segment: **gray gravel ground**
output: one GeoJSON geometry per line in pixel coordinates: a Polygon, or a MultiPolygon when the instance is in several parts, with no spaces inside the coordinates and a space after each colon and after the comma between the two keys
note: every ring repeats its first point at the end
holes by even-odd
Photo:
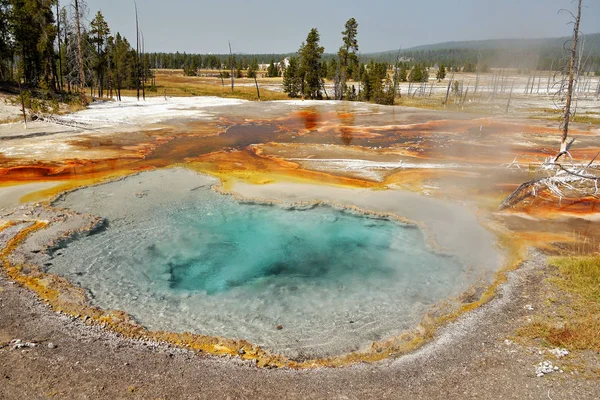
{"type": "Polygon", "coordinates": [[[535,254],[510,279],[496,299],[440,331],[433,342],[410,355],[372,365],[360,365],[348,368],[301,371],[256,369],[233,359],[219,359],[200,356],[165,346],[157,346],[132,341],[56,313],[40,302],[30,291],[8,281],[4,273],[0,273],[0,342],[5,344],[0,350],[0,399],[33,399],[44,398],[87,399],[105,398],[176,399],[237,399],[266,398],[339,399],[388,398],[401,399],[600,399],[599,381],[570,374],[551,374],[541,378],[535,377],[535,366],[548,357],[533,350],[505,342],[521,319],[527,316],[526,304],[536,304],[545,263],[542,256],[535,254]],[[8,342],[16,338],[39,343],[37,347],[14,351],[8,342]]]}

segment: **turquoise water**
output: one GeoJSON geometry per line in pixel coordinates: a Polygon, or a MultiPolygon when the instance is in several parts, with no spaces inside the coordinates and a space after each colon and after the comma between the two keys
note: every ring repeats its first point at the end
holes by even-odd
{"type": "Polygon", "coordinates": [[[290,211],[271,206],[239,205],[233,202],[222,202],[220,209],[208,209],[201,204],[188,204],[186,208],[167,213],[165,224],[169,224],[177,240],[149,244],[143,257],[149,259],[153,279],[167,279],[171,289],[182,291],[203,291],[210,295],[228,291],[238,287],[251,292],[262,291],[269,285],[293,288],[299,285],[311,283],[322,287],[345,285],[351,276],[372,279],[398,278],[402,273],[388,255],[396,230],[401,229],[414,231],[405,233],[406,240],[418,242],[421,234],[418,230],[406,227],[400,228],[397,224],[354,215],[322,207],[306,211],[290,211]]]}
{"type": "Polygon", "coordinates": [[[427,247],[422,231],[416,227],[321,206],[303,210],[287,207],[241,203],[230,197],[213,192],[208,186],[188,189],[154,185],[144,198],[133,197],[131,192],[143,189],[145,182],[136,182],[132,190],[124,192],[133,182],[126,181],[82,190],[67,196],[66,205],[87,213],[97,208],[110,222],[106,230],[73,242],[56,254],[50,271],[63,275],[85,288],[94,304],[104,308],[125,310],[150,329],[192,332],[247,340],[293,357],[324,356],[355,350],[415,326],[432,304],[461,293],[473,280],[459,258],[434,253],[427,247]]]}

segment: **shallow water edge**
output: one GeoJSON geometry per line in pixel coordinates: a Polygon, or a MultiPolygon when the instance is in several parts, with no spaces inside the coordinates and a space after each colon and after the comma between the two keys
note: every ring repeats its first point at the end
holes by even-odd
{"type": "MultiPolygon", "coordinates": [[[[128,336],[166,340],[172,343],[186,346],[212,354],[221,354],[237,355],[244,359],[268,360],[263,365],[274,365],[294,367],[305,367],[317,365],[325,365],[334,366],[351,364],[360,361],[374,361],[404,353],[418,346],[431,337],[436,327],[459,314],[460,310],[444,308],[442,304],[426,316],[415,331],[406,332],[400,336],[372,344],[368,350],[325,359],[303,360],[292,360],[263,351],[245,341],[232,341],[227,339],[189,335],[187,334],[176,335],[164,332],[149,332],[133,322],[129,316],[119,312],[107,313],[94,307],[90,307],[80,289],[66,289],[70,284],[61,278],[45,274],[30,265],[26,261],[43,261],[43,254],[36,252],[34,257],[27,257],[26,252],[56,234],[63,240],[69,240],[75,232],[82,234],[92,228],[87,220],[87,226],[82,220],[92,216],[82,216],[47,206],[31,210],[30,218],[36,216],[41,220],[50,221],[42,231],[39,225],[25,226],[15,238],[14,250],[6,254],[7,259],[23,283],[29,285],[44,298],[54,305],[57,310],[75,309],[80,311],[73,314],[82,318],[89,317],[88,322],[104,324],[111,328],[128,336]],[[55,285],[71,295],[58,295],[51,289],[55,285]],[[68,297],[77,298],[70,306],[62,303],[68,297]],[[77,226],[73,222],[74,218],[79,218],[81,223],[77,226]],[[239,353],[239,349],[244,349],[244,354],[239,353]],[[71,226],[64,226],[64,222],[68,222],[71,226]],[[66,220],[59,222],[56,218],[66,220]]],[[[467,296],[470,302],[464,306],[472,307],[476,305],[475,298],[480,299],[485,288],[481,287],[473,291],[474,295],[467,296]]],[[[100,223],[100,219],[95,222],[100,223]]]]}

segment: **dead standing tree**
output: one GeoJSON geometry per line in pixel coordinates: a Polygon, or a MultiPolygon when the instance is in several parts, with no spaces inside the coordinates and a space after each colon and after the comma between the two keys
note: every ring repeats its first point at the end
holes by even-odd
{"type": "Polygon", "coordinates": [[[87,102],[86,99],[84,90],[85,82],[84,66],[83,53],[83,48],[81,28],[80,20],[81,18],[80,9],[81,11],[85,7],[85,3],[82,4],[83,7],[80,7],[80,3],[82,3],[82,0],[74,0],[75,14],[76,27],[77,41],[77,55],[79,70],[79,88],[82,106],[85,106],[87,102]]]}
{"type": "Polygon", "coordinates": [[[140,56],[139,58],[140,50],[140,35],[139,26],[138,13],[137,4],[135,0],[134,1],[135,12],[136,28],[136,45],[135,68],[135,75],[137,95],[137,99],[139,102],[140,96],[140,56]]]}
{"type": "MultiPolygon", "coordinates": [[[[600,192],[599,186],[600,178],[592,172],[599,170],[593,164],[600,154],[600,152],[588,163],[576,165],[569,151],[575,139],[568,141],[569,123],[572,115],[571,110],[577,70],[576,64],[580,22],[581,18],[582,0],[578,0],[578,6],[576,15],[568,11],[574,19],[573,40],[569,62],[566,95],[566,99],[561,127],[561,142],[560,149],[556,157],[547,159],[542,165],[542,169],[552,174],[524,183],[501,203],[500,209],[512,207],[531,196],[535,196],[543,190],[547,190],[553,195],[559,198],[564,197],[565,190],[578,196],[597,196],[600,192]],[[564,156],[568,156],[570,160],[570,166],[566,167],[557,162],[564,156]]],[[[563,90],[564,82],[559,90],[561,94],[563,90]]]]}
{"type": "Polygon", "coordinates": [[[569,121],[571,116],[571,107],[573,96],[574,80],[576,71],[575,70],[575,64],[577,56],[577,49],[580,23],[581,19],[582,0],[578,0],[578,5],[577,16],[572,15],[575,19],[574,24],[573,43],[570,60],[569,69],[568,85],[567,92],[566,103],[564,111],[563,123],[560,150],[559,154],[556,156],[555,161],[559,160],[561,156],[565,155],[568,151],[569,146],[567,142],[569,125],[569,121]]]}
{"type": "Polygon", "coordinates": [[[234,62],[231,45],[230,41],[227,43],[229,44],[230,58],[230,66],[231,84],[231,88],[232,94],[234,91],[234,62]]]}

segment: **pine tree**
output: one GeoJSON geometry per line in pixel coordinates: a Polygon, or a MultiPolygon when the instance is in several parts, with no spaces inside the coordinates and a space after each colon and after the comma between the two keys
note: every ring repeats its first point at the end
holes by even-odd
{"type": "Polygon", "coordinates": [[[291,57],[289,60],[289,66],[285,70],[283,76],[283,89],[285,93],[288,93],[288,96],[292,98],[296,98],[300,96],[302,87],[301,84],[301,79],[299,65],[297,57],[291,57]]]}
{"type": "Polygon", "coordinates": [[[89,41],[95,48],[95,58],[93,64],[94,72],[95,72],[99,96],[103,98],[104,86],[104,80],[108,63],[106,48],[107,41],[110,34],[110,29],[101,12],[99,10],[90,24],[89,41]]]}
{"type": "Polygon", "coordinates": [[[343,36],[343,45],[339,48],[338,54],[340,65],[340,75],[339,86],[336,91],[338,94],[338,99],[342,99],[347,89],[346,84],[348,77],[351,77],[354,70],[358,63],[358,59],[356,55],[359,49],[357,38],[358,30],[358,23],[353,17],[346,22],[344,31],[342,32],[343,36]]]}
{"type": "Polygon", "coordinates": [[[407,82],[408,80],[408,72],[407,68],[405,64],[402,64],[400,68],[399,76],[399,80],[402,82],[407,82]]]}
{"type": "Polygon", "coordinates": [[[9,63],[12,58],[12,48],[10,40],[9,19],[9,4],[8,0],[0,0],[0,81],[8,81],[11,77],[11,69],[9,63]]]}
{"type": "Polygon", "coordinates": [[[437,80],[438,78],[438,82],[439,82],[444,79],[445,79],[446,75],[446,70],[444,65],[442,64],[441,64],[436,75],[437,80]]]}
{"type": "Polygon", "coordinates": [[[426,67],[420,64],[416,64],[411,71],[409,77],[409,81],[412,82],[427,82],[429,78],[429,74],[426,67]]]}
{"type": "Polygon", "coordinates": [[[257,72],[259,68],[258,62],[257,58],[253,58],[248,67],[247,72],[248,70],[247,74],[248,78],[253,78],[257,77],[257,72]]]}
{"type": "Polygon", "coordinates": [[[331,58],[327,71],[327,79],[331,80],[335,80],[337,76],[338,72],[338,64],[335,57],[331,58]]]}
{"type": "Polygon", "coordinates": [[[270,77],[275,77],[279,76],[279,72],[273,60],[271,60],[269,65],[267,69],[267,76],[270,77]]]}
{"type": "Polygon", "coordinates": [[[300,67],[300,74],[302,79],[303,95],[311,99],[322,99],[321,90],[323,85],[322,78],[321,58],[324,51],[323,47],[319,46],[320,37],[317,28],[312,28],[307,37],[306,43],[301,46],[299,53],[301,58],[300,67]]]}

